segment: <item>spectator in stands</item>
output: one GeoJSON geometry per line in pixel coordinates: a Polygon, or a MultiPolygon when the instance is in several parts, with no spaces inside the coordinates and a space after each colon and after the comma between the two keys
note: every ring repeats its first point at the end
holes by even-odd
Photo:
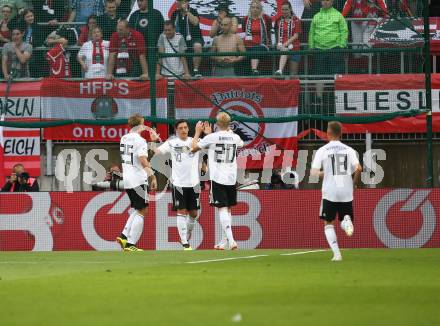
{"type": "MultiPolygon", "coordinates": [[[[350,16],[354,18],[376,18],[387,15],[387,9],[384,0],[371,0],[367,1],[363,0],[347,0],[344,6],[342,13],[344,17],[350,16]]],[[[376,21],[351,21],[351,28],[352,42],[361,45],[360,48],[368,44],[370,36],[376,25],[376,21]]],[[[353,56],[357,58],[361,57],[361,53],[357,53],[353,56]]]]}
{"type": "MultiPolygon", "coordinates": [[[[171,20],[164,23],[164,32],[160,35],[157,46],[160,53],[184,53],[187,49],[185,39],[180,33],[176,33],[176,29],[174,24],[171,20]]],[[[161,58],[157,68],[156,76],[158,80],[163,76],[169,78],[175,78],[175,75],[186,79],[190,78],[189,70],[187,61],[185,57],[169,57],[165,58],[161,58]]]]}
{"type": "Polygon", "coordinates": [[[11,34],[11,32],[8,25],[10,23],[10,19],[12,12],[12,7],[8,4],[3,6],[1,10],[2,14],[2,19],[0,23],[0,46],[2,46],[6,43],[10,42],[11,34]]]}
{"type": "Polygon", "coordinates": [[[30,78],[29,61],[32,55],[32,47],[29,43],[23,42],[23,38],[24,34],[22,28],[21,30],[18,25],[13,27],[11,31],[11,42],[7,43],[3,46],[2,55],[2,69],[3,75],[5,79],[14,78],[30,78]]]}
{"type": "Polygon", "coordinates": [[[140,78],[145,80],[148,79],[148,69],[147,65],[144,39],[142,34],[130,28],[127,20],[120,20],[117,25],[117,32],[113,33],[110,40],[110,52],[107,71],[107,78],[112,79],[115,77],[136,77],[140,75],[140,78]]]}
{"type": "Polygon", "coordinates": [[[50,76],[54,78],[68,78],[72,77],[70,65],[70,53],[66,51],[66,47],[68,46],[69,42],[67,37],[60,37],[53,43],[53,47],[46,54],[46,60],[49,64],[50,76]]]}
{"type": "Polygon", "coordinates": [[[50,0],[52,1],[44,0],[33,0],[33,8],[35,12],[36,19],[38,22],[42,22],[49,23],[49,25],[54,26],[63,21],[66,15],[66,4],[65,0],[50,0]]]}
{"type": "MultiPolygon", "coordinates": [[[[276,22],[275,26],[277,45],[277,49],[280,51],[286,51],[291,50],[296,51],[300,50],[300,43],[299,38],[302,31],[301,28],[301,23],[297,16],[294,14],[292,6],[290,2],[286,1],[282,3],[281,9],[282,15],[276,22]]],[[[300,57],[297,53],[292,55],[281,55],[279,63],[279,68],[274,74],[281,76],[283,73],[287,61],[289,61],[289,67],[290,75],[294,76],[298,75],[298,66],[300,61],[300,57]]]]}
{"type": "Polygon", "coordinates": [[[410,1],[406,0],[386,0],[387,9],[391,16],[413,17],[413,13],[414,14],[411,10],[410,5],[410,1]]]}
{"type": "Polygon", "coordinates": [[[71,22],[86,22],[88,18],[92,15],[99,16],[103,14],[105,5],[105,0],[71,0],[71,4],[70,6],[71,12],[68,21],[71,22]]]}
{"type": "Polygon", "coordinates": [[[105,7],[105,14],[97,17],[97,25],[101,28],[103,36],[102,36],[104,40],[110,40],[112,33],[116,32],[117,23],[122,17],[117,14],[117,6],[115,0],[107,0],[105,7]]]}
{"type": "MultiPolygon", "coordinates": [[[[12,9],[9,19],[12,20],[27,7],[23,0],[0,0],[0,6],[2,9],[4,5],[7,5],[11,7],[12,9]]],[[[0,20],[3,19],[3,13],[1,13],[0,18],[0,20]]]]}
{"type": "Polygon", "coordinates": [[[24,39],[23,37],[24,42],[31,44],[34,48],[42,46],[47,36],[45,28],[42,26],[37,24],[35,17],[34,11],[30,9],[25,9],[17,20],[17,24],[24,24],[25,28],[24,33],[24,39]]]}
{"type": "MultiPolygon", "coordinates": [[[[245,39],[244,43],[246,47],[247,51],[253,52],[257,51],[259,52],[268,50],[271,45],[271,35],[272,23],[270,17],[264,14],[261,2],[258,0],[253,0],[250,5],[248,16],[244,17],[243,26],[245,34],[245,39]]],[[[253,76],[258,76],[259,74],[258,68],[260,59],[260,55],[255,55],[251,57],[251,67],[253,76]]]]}
{"type": "MultiPolygon", "coordinates": [[[[224,17],[221,22],[220,25],[222,33],[214,38],[212,46],[212,52],[246,52],[246,49],[244,45],[243,41],[237,34],[232,32],[233,25],[231,17],[224,17]]],[[[213,57],[214,65],[213,72],[215,76],[235,76],[235,64],[243,60],[245,56],[217,56],[213,57]]]]}
{"type": "Polygon", "coordinates": [[[114,0],[116,1],[117,9],[117,15],[123,19],[127,19],[130,13],[132,8],[131,4],[131,0],[114,0]]]}
{"type": "Polygon", "coordinates": [[[35,178],[31,178],[24,168],[23,164],[14,164],[11,175],[8,179],[4,186],[2,187],[1,192],[39,192],[39,186],[37,181],[35,178]]]}
{"type": "MultiPolygon", "coordinates": [[[[335,75],[343,72],[344,56],[339,53],[333,51],[333,50],[347,47],[348,29],[345,19],[340,12],[333,8],[333,0],[322,0],[322,9],[313,18],[309,34],[309,48],[319,50],[318,54],[314,55],[314,73],[320,75],[335,75]]],[[[323,91],[323,84],[317,84],[317,104],[321,106],[323,91]]]]}
{"type": "Polygon", "coordinates": [[[95,27],[93,31],[93,40],[84,43],[79,52],[77,58],[81,66],[85,78],[105,78],[107,74],[107,69],[109,53],[109,48],[110,42],[106,40],[103,40],[103,35],[102,31],[100,27],[95,27]]]}
{"type": "Polygon", "coordinates": [[[216,36],[220,35],[222,32],[221,26],[220,26],[223,19],[227,17],[231,19],[232,25],[230,33],[234,34],[237,32],[238,26],[238,19],[230,13],[230,11],[228,5],[226,4],[221,3],[217,8],[218,17],[217,18],[213,23],[209,34],[212,39],[216,36]]]}
{"type": "MultiPolygon", "coordinates": [[[[176,27],[176,31],[184,36],[186,42],[187,48],[187,52],[197,54],[202,53],[203,49],[204,42],[200,28],[200,22],[199,15],[196,9],[190,7],[189,0],[177,0],[177,9],[172,13],[171,19],[176,27]]],[[[201,57],[193,57],[192,64],[193,68],[194,76],[198,78],[203,77],[199,70],[201,62],[201,57]]]]}
{"type": "Polygon", "coordinates": [[[90,15],[87,20],[87,24],[81,27],[80,30],[80,35],[78,41],[78,45],[81,46],[86,42],[92,40],[93,38],[93,32],[94,28],[98,26],[97,21],[97,16],[93,15],[90,15]]]}
{"type": "Polygon", "coordinates": [[[151,12],[149,12],[148,7],[148,2],[153,0],[137,0],[138,5],[139,9],[134,12],[130,17],[129,21],[130,27],[138,31],[143,35],[146,46],[148,46],[148,37],[152,37],[154,46],[156,46],[159,39],[159,37],[162,33],[164,28],[164,18],[159,10],[155,9],[151,12]]]}

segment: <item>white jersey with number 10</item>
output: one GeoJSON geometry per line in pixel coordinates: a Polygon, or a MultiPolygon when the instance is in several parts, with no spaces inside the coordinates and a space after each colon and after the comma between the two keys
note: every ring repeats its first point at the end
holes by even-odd
{"type": "Polygon", "coordinates": [[[355,150],[339,141],[332,141],[317,150],[312,165],[312,169],[320,170],[323,167],[324,176],[322,188],[322,198],[334,202],[349,202],[353,200],[353,180],[352,175],[359,163],[355,150]]]}
{"type": "Polygon", "coordinates": [[[236,157],[238,148],[243,147],[244,143],[238,135],[231,131],[220,131],[213,133],[206,136],[200,140],[198,146],[203,149],[208,148],[208,162],[210,178],[211,180],[223,185],[235,185],[237,177],[237,162],[236,157]]]}
{"type": "Polygon", "coordinates": [[[120,151],[122,164],[124,185],[125,189],[131,189],[141,185],[148,185],[148,177],[147,173],[143,168],[139,159],[140,156],[148,157],[148,146],[146,140],[137,133],[131,132],[121,137],[120,143],[120,151]]]}

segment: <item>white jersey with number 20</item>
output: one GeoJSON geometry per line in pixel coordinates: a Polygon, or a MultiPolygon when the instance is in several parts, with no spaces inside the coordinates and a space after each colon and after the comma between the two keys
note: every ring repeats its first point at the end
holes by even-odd
{"type": "Polygon", "coordinates": [[[355,150],[339,141],[332,141],[317,150],[312,165],[312,169],[320,170],[323,167],[324,176],[322,188],[322,198],[334,202],[349,202],[353,200],[353,182],[352,175],[359,163],[355,150]]]}
{"type": "Polygon", "coordinates": [[[127,189],[131,189],[141,185],[148,185],[148,177],[147,173],[143,168],[139,159],[140,156],[148,157],[148,146],[146,140],[137,133],[131,132],[121,137],[120,143],[120,150],[123,172],[124,187],[127,189]]]}
{"type": "Polygon", "coordinates": [[[208,148],[208,162],[210,178],[211,180],[223,185],[235,185],[237,177],[237,161],[236,157],[238,148],[243,147],[244,144],[242,139],[238,135],[231,131],[219,131],[208,135],[199,141],[198,146],[203,149],[208,148]]]}

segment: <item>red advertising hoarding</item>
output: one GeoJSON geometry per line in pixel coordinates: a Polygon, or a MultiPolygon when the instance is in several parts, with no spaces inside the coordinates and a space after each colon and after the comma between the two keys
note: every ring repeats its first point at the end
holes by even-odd
{"type": "MultiPolygon", "coordinates": [[[[123,228],[129,213],[129,199],[123,192],[81,192],[75,193],[53,192],[43,193],[0,194],[0,250],[36,250],[41,251],[64,250],[120,250],[114,240],[123,228]]],[[[440,189],[366,189],[356,191],[354,207],[355,234],[350,239],[337,227],[338,238],[341,248],[383,248],[440,247],[440,189]]],[[[240,249],[261,248],[327,248],[323,230],[323,223],[318,217],[320,201],[320,190],[257,190],[253,191],[240,191],[238,197],[239,204],[232,210],[233,230],[240,249]]],[[[175,213],[171,211],[171,193],[160,194],[157,201],[151,202],[148,216],[145,220],[144,232],[139,243],[139,247],[152,250],[181,249],[178,238],[175,213]]],[[[201,197],[202,211],[191,240],[192,247],[199,249],[211,249],[221,236],[220,223],[215,211],[208,203],[208,192],[203,192],[201,197]]]]}

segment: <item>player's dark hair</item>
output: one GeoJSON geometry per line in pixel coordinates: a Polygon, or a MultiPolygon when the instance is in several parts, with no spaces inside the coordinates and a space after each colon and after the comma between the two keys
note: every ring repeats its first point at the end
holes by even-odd
{"type": "Polygon", "coordinates": [[[181,123],[186,123],[188,126],[188,121],[184,119],[180,119],[176,121],[174,125],[174,127],[176,130],[181,123]]]}
{"type": "Polygon", "coordinates": [[[332,121],[328,123],[328,128],[334,136],[339,137],[342,135],[342,125],[340,122],[334,121],[332,121]]]}

